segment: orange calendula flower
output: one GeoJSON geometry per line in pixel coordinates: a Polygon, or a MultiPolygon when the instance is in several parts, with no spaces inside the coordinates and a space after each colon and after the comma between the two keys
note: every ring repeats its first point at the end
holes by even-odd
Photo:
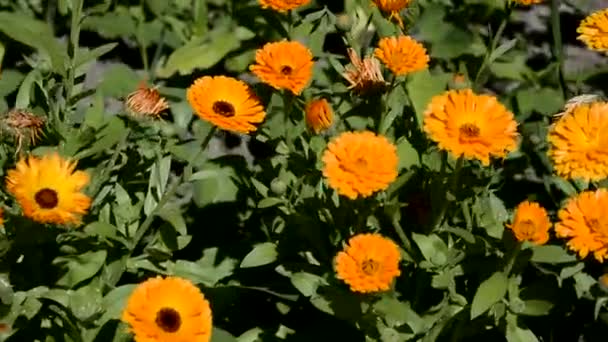
{"type": "Polygon", "coordinates": [[[511,229],[518,241],[530,241],[538,245],[545,244],[549,238],[548,232],[551,227],[551,222],[545,209],[535,202],[524,201],[517,206],[515,213],[514,219],[512,224],[506,226],[511,229]]]}
{"type": "Polygon", "coordinates": [[[323,99],[316,99],[309,102],[306,106],[305,111],[306,121],[308,126],[317,134],[322,131],[328,129],[332,125],[333,121],[333,112],[331,106],[327,100],[322,98],[323,99]]]}
{"type": "Polygon", "coordinates": [[[125,104],[130,113],[136,116],[148,116],[157,118],[165,111],[169,108],[167,100],[159,94],[157,88],[150,88],[146,86],[145,82],[141,82],[137,90],[127,96],[125,104]]]}
{"type": "Polygon", "coordinates": [[[283,12],[294,9],[301,6],[307,5],[311,0],[259,0],[259,2],[263,8],[270,8],[276,11],[283,12]]]}
{"type": "Polygon", "coordinates": [[[523,6],[530,6],[534,4],[542,3],[545,0],[509,0],[513,3],[523,6]]]}
{"type": "Polygon", "coordinates": [[[424,47],[412,38],[408,36],[400,36],[398,37],[384,37],[379,41],[378,46],[375,50],[375,56],[381,61],[396,75],[403,75],[428,68],[429,57],[424,47]]]}
{"type": "Polygon", "coordinates": [[[349,239],[348,244],[343,251],[339,252],[335,259],[335,266],[338,278],[342,280],[349,285],[351,290],[355,292],[367,293],[374,292],[385,291],[389,289],[394,279],[401,274],[399,269],[400,253],[398,246],[392,241],[378,234],[359,234],[349,239]]]}
{"type": "Polygon", "coordinates": [[[187,97],[190,104],[200,118],[209,122],[225,130],[240,133],[248,133],[257,130],[256,124],[262,122],[265,118],[265,112],[259,100],[246,83],[242,81],[229,77],[223,76],[204,76],[194,81],[187,91],[187,97]]]}
{"type": "Polygon", "coordinates": [[[66,224],[70,223],[77,224],[81,223],[81,216],[87,213],[91,203],[91,199],[81,191],[89,183],[89,175],[82,171],[75,171],[76,163],[65,159],[55,153],[41,157],[31,156],[27,158],[22,158],[17,164],[15,169],[8,171],[6,178],[6,185],[8,192],[14,196],[22,208],[24,215],[39,223],[66,224]]]}
{"type": "Polygon", "coordinates": [[[277,89],[289,89],[294,95],[299,95],[308,84],[312,77],[312,71],[314,63],[312,54],[308,48],[299,42],[295,41],[282,41],[280,42],[268,43],[256,51],[255,64],[250,66],[250,70],[261,80],[265,83],[277,89]]]}
{"type": "Polygon", "coordinates": [[[389,20],[394,19],[396,20],[401,28],[403,28],[403,22],[399,13],[402,10],[408,6],[412,0],[372,0],[373,2],[381,11],[389,14],[389,20]]]}
{"type": "Polygon", "coordinates": [[[130,329],[134,333],[136,342],[160,342],[173,341],[206,342],[210,341],[212,330],[212,315],[209,303],[199,289],[188,280],[176,277],[156,277],[147,280],[137,286],[129,298],[122,314],[122,320],[130,325],[130,329]]]}
{"type": "Polygon", "coordinates": [[[601,52],[608,52],[608,8],[593,13],[583,20],[577,29],[577,33],[579,33],[578,39],[585,43],[589,49],[601,52]]]}
{"type": "Polygon", "coordinates": [[[451,90],[433,98],[427,107],[424,116],[424,130],[431,139],[439,144],[440,148],[448,151],[457,157],[462,156],[467,159],[478,159],[485,165],[489,164],[490,156],[499,157],[505,157],[508,152],[515,150],[517,143],[517,124],[512,113],[507,110],[495,97],[487,95],[477,95],[470,89],[451,90]]]}
{"type": "Polygon", "coordinates": [[[0,225],[1,227],[4,223],[4,210],[1,206],[0,208],[0,225]]]}
{"type": "Polygon", "coordinates": [[[548,139],[550,143],[549,155],[553,161],[554,167],[558,175],[569,179],[576,178],[596,181],[608,177],[608,137],[606,133],[608,129],[608,102],[594,102],[592,103],[584,103],[576,106],[558,120],[551,128],[548,135],[548,139]]]}
{"type": "Polygon", "coordinates": [[[365,95],[379,92],[385,89],[387,85],[383,77],[380,67],[379,61],[373,57],[366,57],[361,59],[354,49],[348,47],[347,51],[352,64],[346,67],[343,76],[350,84],[348,89],[354,89],[355,92],[360,95],[365,95]]]}
{"type": "Polygon", "coordinates": [[[559,221],[555,226],[555,230],[558,237],[569,239],[567,245],[572,250],[578,253],[581,258],[585,258],[589,253],[593,253],[594,257],[602,263],[608,254],[608,216],[605,214],[608,209],[608,190],[604,189],[599,189],[595,191],[585,191],[570,199],[566,204],[558,213],[559,221]]]}
{"type": "Polygon", "coordinates": [[[369,131],[361,132],[345,132],[330,142],[322,158],[324,165],[323,174],[327,179],[330,186],[340,194],[352,199],[371,196],[375,192],[386,189],[396,178],[398,174],[398,158],[395,145],[391,143],[383,136],[378,136],[374,133],[369,131]]]}

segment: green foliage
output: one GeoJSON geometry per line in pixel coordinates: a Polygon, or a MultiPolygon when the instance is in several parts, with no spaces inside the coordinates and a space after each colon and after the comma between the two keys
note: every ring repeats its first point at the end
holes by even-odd
{"type": "Polygon", "coordinates": [[[0,227],[0,341],[130,341],[134,338],[121,316],[137,284],[156,276],[175,276],[191,281],[211,304],[213,316],[212,342],[299,341],[459,341],[492,340],[514,342],[549,341],[595,341],[605,335],[608,318],[608,286],[604,267],[591,256],[581,259],[551,228],[549,242],[542,245],[517,241],[510,228],[517,204],[527,199],[541,203],[554,223],[567,200],[583,191],[606,187],[606,183],[562,179],[555,174],[548,155],[547,132],[571,97],[585,93],[607,98],[603,82],[605,55],[588,55],[576,38],[576,26],[591,10],[589,1],[550,2],[523,7],[506,0],[419,0],[391,16],[367,0],[315,1],[286,13],[262,8],[258,0],[237,1],[211,0],[81,1],[0,0],[0,168],[5,186],[0,189],[2,216],[0,227]],[[464,88],[494,96],[514,114],[520,135],[517,150],[486,165],[451,155],[429,139],[423,124],[430,100],[446,91],[464,88]],[[79,162],[77,168],[90,176],[84,192],[92,202],[81,223],[70,226],[39,223],[25,216],[26,210],[10,190],[6,178],[21,157],[53,152],[79,162]],[[396,147],[398,175],[386,190],[353,200],[338,194],[325,178],[323,156],[332,140],[345,131],[370,130],[385,137],[396,147]],[[186,90],[197,77],[227,75],[247,82],[264,106],[266,117],[255,132],[234,136],[197,117],[186,97],[186,90]],[[363,57],[373,55],[380,37],[409,34],[424,46],[431,60],[427,69],[397,77],[381,64],[386,89],[359,97],[342,76],[349,67],[346,48],[350,47],[363,57]],[[336,255],[359,233],[377,233],[397,243],[400,251],[399,272],[386,291],[357,294],[336,270],[336,255]],[[264,43],[295,39],[309,48],[315,61],[312,78],[303,93],[297,96],[263,83],[248,70],[264,43]],[[141,84],[156,88],[169,107],[160,118],[135,114],[128,104],[141,84]],[[305,120],[305,104],[316,97],[330,101],[335,121],[327,131],[315,135],[305,120]],[[45,120],[35,141],[7,119],[14,108],[45,120]]]}

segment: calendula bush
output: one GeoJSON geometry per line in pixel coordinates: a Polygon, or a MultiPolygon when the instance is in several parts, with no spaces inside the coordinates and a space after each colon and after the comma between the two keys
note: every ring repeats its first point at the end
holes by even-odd
{"type": "Polygon", "coordinates": [[[608,315],[608,273],[604,265],[608,250],[608,182],[608,107],[601,78],[607,72],[584,58],[608,64],[608,9],[592,8],[584,1],[528,0],[358,0],[68,1],[0,0],[0,103],[2,202],[0,209],[0,339],[8,341],[76,341],[201,342],[306,341],[604,341],[608,315]],[[521,18],[537,18],[535,25],[521,18]]]}

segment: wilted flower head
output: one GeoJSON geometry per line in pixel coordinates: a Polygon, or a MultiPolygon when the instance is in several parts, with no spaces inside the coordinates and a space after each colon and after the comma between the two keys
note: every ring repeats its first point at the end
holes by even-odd
{"type": "Polygon", "coordinates": [[[608,8],[601,10],[593,13],[583,20],[577,30],[579,34],[578,39],[585,43],[589,49],[601,52],[608,52],[608,8]]]}
{"type": "Polygon", "coordinates": [[[157,118],[166,110],[169,108],[167,100],[161,96],[157,89],[158,88],[150,88],[143,82],[141,82],[137,90],[128,95],[125,104],[130,113],[137,116],[149,116],[157,118]]]}
{"type": "Polygon", "coordinates": [[[44,119],[26,110],[14,109],[7,114],[2,120],[2,128],[15,138],[17,145],[16,153],[18,153],[22,146],[24,140],[30,144],[34,144],[39,138],[45,123],[44,119]]]}
{"type": "Polygon", "coordinates": [[[567,114],[571,113],[577,106],[584,104],[592,103],[601,101],[601,96],[593,94],[583,94],[574,97],[568,100],[564,106],[564,110],[559,113],[554,115],[554,117],[560,117],[567,114]]]}
{"type": "Polygon", "coordinates": [[[377,92],[383,90],[387,85],[382,74],[379,61],[373,57],[366,57],[362,60],[352,48],[348,48],[348,53],[351,63],[352,64],[346,67],[343,76],[350,84],[348,88],[353,90],[358,94],[363,95],[377,92]]]}
{"type": "Polygon", "coordinates": [[[308,126],[317,134],[322,131],[328,128],[332,125],[333,121],[333,112],[331,107],[329,103],[326,99],[321,98],[310,101],[306,106],[305,111],[306,121],[308,126]]]}

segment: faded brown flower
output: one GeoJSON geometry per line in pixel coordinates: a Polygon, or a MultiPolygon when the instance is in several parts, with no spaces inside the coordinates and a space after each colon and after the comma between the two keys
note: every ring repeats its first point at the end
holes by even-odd
{"type": "Polygon", "coordinates": [[[1,120],[3,130],[7,131],[15,140],[17,144],[16,153],[17,155],[20,151],[24,141],[30,144],[34,144],[39,138],[42,132],[45,122],[44,118],[38,116],[26,110],[18,109],[14,109],[7,113],[5,117],[1,120]]]}
{"type": "Polygon", "coordinates": [[[148,116],[158,118],[163,112],[169,108],[167,100],[161,96],[156,87],[149,88],[145,82],[141,82],[137,90],[129,94],[126,99],[125,104],[130,113],[137,116],[148,116]]]}
{"type": "Polygon", "coordinates": [[[348,88],[353,90],[360,95],[365,95],[378,92],[384,90],[387,85],[382,75],[379,61],[374,57],[366,57],[361,59],[354,49],[349,48],[348,53],[351,63],[352,64],[346,67],[343,76],[350,84],[348,88]]]}

